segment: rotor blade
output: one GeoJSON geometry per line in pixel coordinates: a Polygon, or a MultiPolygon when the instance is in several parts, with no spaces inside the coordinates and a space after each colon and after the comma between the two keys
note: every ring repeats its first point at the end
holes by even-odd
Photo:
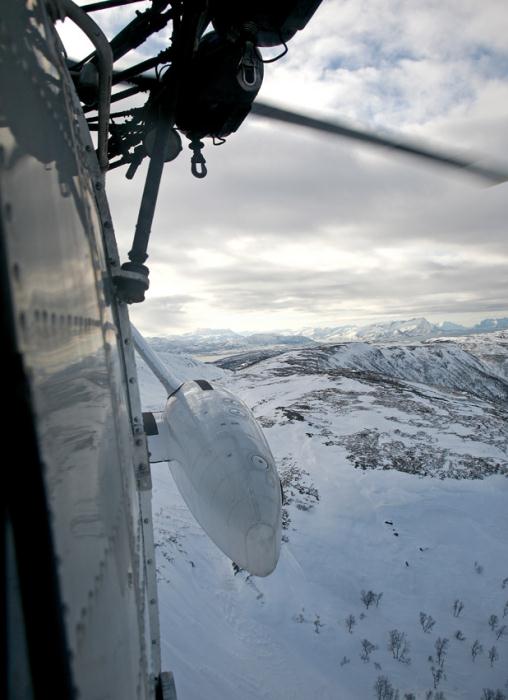
{"type": "Polygon", "coordinates": [[[485,167],[466,159],[436,151],[427,147],[400,140],[394,137],[381,136],[371,132],[353,128],[339,122],[315,118],[260,102],[255,102],[250,110],[253,115],[308,128],[372,145],[390,149],[418,157],[443,165],[463,170],[487,180],[495,185],[508,180],[508,171],[503,171],[496,168],[485,167]]]}

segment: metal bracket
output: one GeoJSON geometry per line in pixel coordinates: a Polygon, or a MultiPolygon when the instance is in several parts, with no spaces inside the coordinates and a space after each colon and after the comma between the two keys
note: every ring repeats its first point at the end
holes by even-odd
{"type": "Polygon", "coordinates": [[[145,298],[145,293],[149,287],[149,268],[139,263],[126,262],[118,270],[117,268],[112,276],[118,300],[129,304],[142,302],[145,298]]]}
{"type": "Polygon", "coordinates": [[[165,421],[164,413],[150,413],[143,413],[143,420],[145,424],[150,420],[154,425],[154,430],[147,436],[148,446],[149,460],[151,464],[171,461],[172,457],[170,453],[170,436],[167,424],[165,421]]]}

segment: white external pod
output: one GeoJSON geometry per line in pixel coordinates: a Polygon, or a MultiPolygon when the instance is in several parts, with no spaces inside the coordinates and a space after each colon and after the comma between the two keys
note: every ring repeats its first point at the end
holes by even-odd
{"type": "Polygon", "coordinates": [[[134,334],[136,348],[171,392],[163,413],[144,415],[151,462],[168,461],[175,482],[190,511],[216,545],[240,567],[257,576],[268,576],[275,568],[280,554],[281,534],[281,486],[272,454],[264,436],[250,409],[229,391],[203,380],[180,382],[170,375],[162,377],[164,367],[139,335],[134,334]]]}
{"type": "Polygon", "coordinates": [[[257,576],[266,576],[274,570],[280,554],[281,530],[281,494],[280,483],[271,451],[254,417],[247,406],[226,389],[215,387],[203,380],[185,382],[168,400],[164,414],[165,424],[160,436],[167,444],[170,469],[180,492],[193,515],[217,546],[239,566],[257,576]]]}

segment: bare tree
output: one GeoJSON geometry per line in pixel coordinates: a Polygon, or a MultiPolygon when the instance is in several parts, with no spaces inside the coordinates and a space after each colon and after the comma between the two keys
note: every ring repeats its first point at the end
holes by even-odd
{"type": "Polygon", "coordinates": [[[492,646],[490,650],[488,652],[488,657],[490,662],[490,666],[493,667],[495,661],[499,660],[499,656],[497,650],[495,646],[492,646]]]}
{"type": "Polygon", "coordinates": [[[461,600],[457,599],[454,601],[453,608],[453,616],[455,617],[459,617],[464,607],[464,603],[461,600]]]}
{"type": "Polygon", "coordinates": [[[403,643],[404,633],[397,630],[391,630],[389,633],[389,637],[388,650],[392,652],[393,658],[398,659],[400,651],[403,643]]]}
{"type": "Polygon", "coordinates": [[[376,595],[373,591],[369,590],[369,591],[362,590],[361,593],[361,600],[367,609],[374,603],[376,599],[376,595]]]}
{"type": "Polygon", "coordinates": [[[491,614],[488,620],[488,623],[492,631],[495,629],[499,621],[497,615],[493,614],[491,614]]]}
{"type": "Polygon", "coordinates": [[[354,627],[356,623],[356,619],[354,615],[350,614],[345,620],[346,629],[347,629],[349,633],[352,633],[354,627]]]}
{"type": "Polygon", "coordinates": [[[375,594],[375,603],[376,607],[379,607],[379,604],[381,599],[383,595],[382,591],[381,593],[375,594]]]}
{"type": "Polygon", "coordinates": [[[508,630],[506,625],[503,625],[499,627],[496,634],[496,637],[498,641],[504,636],[507,634],[508,634],[508,630]]]}
{"type": "Polygon", "coordinates": [[[398,691],[395,690],[390,682],[387,677],[383,676],[379,676],[376,681],[374,685],[374,689],[376,696],[377,700],[395,700],[396,694],[398,695],[398,691]]]}
{"type": "Polygon", "coordinates": [[[302,610],[297,616],[293,617],[294,621],[301,624],[302,623],[306,622],[306,620],[304,616],[304,612],[305,610],[303,607],[302,610]]]}
{"type": "Polygon", "coordinates": [[[466,638],[462,632],[461,630],[457,630],[454,635],[457,640],[460,641],[464,641],[466,638]]]}
{"type": "Polygon", "coordinates": [[[373,644],[367,639],[363,639],[361,642],[362,652],[361,650],[360,658],[365,662],[370,662],[370,654],[378,648],[377,646],[373,644]]]}
{"type": "Polygon", "coordinates": [[[321,626],[322,628],[324,625],[320,620],[320,616],[316,614],[316,617],[314,621],[313,622],[315,629],[315,633],[319,634],[319,630],[321,626]]]}
{"type": "Polygon", "coordinates": [[[433,678],[433,683],[434,689],[438,689],[437,688],[442,680],[446,679],[446,674],[445,676],[444,669],[440,666],[436,667],[432,665],[431,671],[433,678]]]}
{"type": "Polygon", "coordinates": [[[502,588],[505,589],[508,585],[508,577],[507,577],[503,580],[502,584],[502,588]]]}
{"type": "Polygon", "coordinates": [[[473,662],[474,662],[476,657],[481,654],[483,653],[483,647],[478,640],[475,640],[471,648],[471,653],[473,662]]]}
{"type": "Polygon", "coordinates": [[[439,666],[443,668],[447,652],[447,648],[450,641],[446,638],[441,638],[439,636],[435,643],[436,655],[436,659],[439,666]]]}
{"type": "Polygon", "coordinates": [[[419,617],[420,623],[422,628],[425,633],[430,633],[430,631],[435,624],[435,620],[429,615],[421,611],[419,617]]]}
{"type": "Polygon", "coordinates": [[[499,689],[495,690],[491,689],[485,689],[484,687],[483,691],[482,700],[506,700],[506,695],[499,689]]]}
{"type": "Polygon", "coordinates": [[[504,606],[503,613],[503,618],[507,616],[508,614],[508,600],[507,600],[504,606]]]}
{"type": "Polygon", "coordinates": [[[406,634],[395,629],[390,631],[389,634],[388,650],[392,652],[393,658],[403,663],[409,664],[410,660],[407,655],[409,653],[410,647],[405,635],[406,634]]]}

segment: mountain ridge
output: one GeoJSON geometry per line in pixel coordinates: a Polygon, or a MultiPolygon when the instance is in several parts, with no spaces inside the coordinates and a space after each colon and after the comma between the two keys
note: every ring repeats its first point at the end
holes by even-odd
{"type": "Polygon", "coordinates": [[[389,341],[409,339],[418,340],[440,337],[450,337],[508,330],[508,318],[486,319],[472,326],[465,326],[448,321],[432,323],[423,317],[416,317],[410,319],[381,322],[363,325],[353,324],[324,328],[307,328],[301,329],[297,332],[320,342],[334,342],[358,340],[369,341],[389,341]]]}
{"type": "Polygon", "coordinates": [[[230,329],[216,329],[204,328],[178,335],[158,336],[148,339],[155,349],[163,349],[168,351],[200,354],[226,352],[252,348],[310,346],[326,343],[355,342],[389,342],[422,341],[437,338],[449,338],[504,331],[508,331],[508,318],[489,318],[469,327],[447,321],[432,323],[423,317],[416,317],[410,319],[386,321],[364,325],[353,324],[324,327],[306,327],[295,330],[276,330],[268,332],[257,332],[249,331],[237,332],[230,329]]]}

